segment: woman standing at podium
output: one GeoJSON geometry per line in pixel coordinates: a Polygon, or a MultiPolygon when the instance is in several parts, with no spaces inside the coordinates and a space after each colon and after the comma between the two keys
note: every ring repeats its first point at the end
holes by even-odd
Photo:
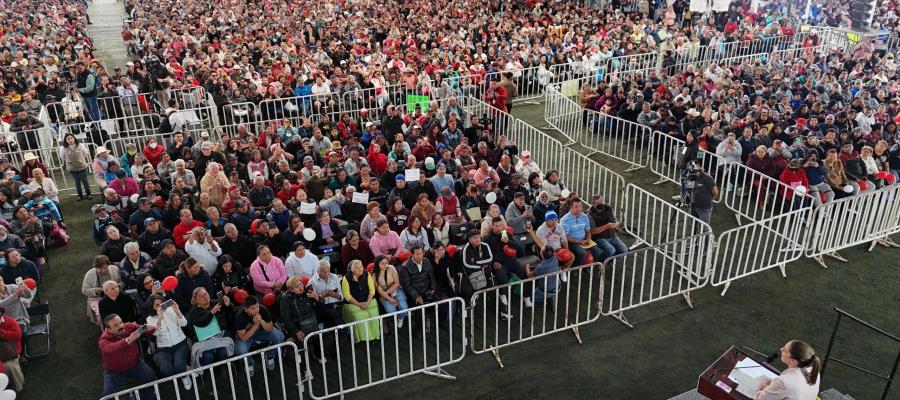
{"type": "Polygon", "coordinates": [[[791,340],[780,349],[782,362],[789,366],[775,380],[767,380],[759,386],[756,396],[756,400],[815,400],[819,391],[819,373],[821,366],[821,361],[816,355],[814,350],[808,343],[798,340],[791,340]]]}

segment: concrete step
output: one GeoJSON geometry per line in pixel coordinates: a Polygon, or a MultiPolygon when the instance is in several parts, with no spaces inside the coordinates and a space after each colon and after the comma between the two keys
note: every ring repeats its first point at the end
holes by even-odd
{"type": "Polygon", "coordinates": [[[820,392],[819,398],[822,400],[856,400],[852,396],[843,394],[833,388],[820,392]]]}

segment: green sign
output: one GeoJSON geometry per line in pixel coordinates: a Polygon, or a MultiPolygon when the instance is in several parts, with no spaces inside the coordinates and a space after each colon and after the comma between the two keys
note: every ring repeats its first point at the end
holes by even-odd
{"type": "Polygon", "coordinates": [[[425,95],[409,95],[409,93],[406,97],[407,108],[408,112],[413,112],[416,105],[420,105],[423,113],[427,111],[429,107],[429,96],[425,95]]]}

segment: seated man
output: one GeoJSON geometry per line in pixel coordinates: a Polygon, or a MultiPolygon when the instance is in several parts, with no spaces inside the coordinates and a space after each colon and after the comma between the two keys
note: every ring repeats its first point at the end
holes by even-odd
{"type": "Polygon", "coordinates": [[[595,195],[592,207],[587,211],[592,221],[591,228],[591,237],[603,251],[602,257],[594,260],[602,262],[609,258],[617,255],[626,253],[628,248],[617,235],[617,231],[620,225],[615,217],[613,208],[605,203],[605,198],[601,195],[595,195]]]}
{"type": "MultiPolygon", "coordinates": [[[[249,352],[252,346],[257,344],[276,345],[283,342],[285,338],[283,333],[273,325],[273,317],[268,308],[260,304],[255,296],[248,296],[243,305],[236,313],[234,322],[236,331],[235,340],[235,355],[239,356],[249,352]]],[[[275,351],[268,351],[266,355],[266,368],[271,371],[275,369],[275,351]]],[[[247,358],[248,374],[252,377],[255,373],[253,358],[247,358]]]]}
{"type": "MultiPolygon", "coordinates": [[[[103,362],[103,396],[114,393],[119,389],[122,379],[127,378],[135,379],[142,384],[152,382],[157,379],[156,373],[142,360],[140,347],[137,343],[141,335],[147,335],[155,330],[154,326],[140,326],[134,323],[124,323],[118,315],[110,314],[103,319],[104,331],[101,335],[98,342],[103,362]]],[[[156,397],[152,386],[141,390],[140,397],[149,399],[156,397]]]]}
{"type": "Polygon", "coordinates": [[[590,234],[591,226],[590,219],[583,211],[583,206],[580,199],[576,198],[570,202],[570,209],[560,220],[564,230],[570,251],[575,255],[575,259],[574,266],[579,266],[584,264],[589,251],[595,261],[599,261],[603,255],[603,251],[591,239],[590,234]]]}

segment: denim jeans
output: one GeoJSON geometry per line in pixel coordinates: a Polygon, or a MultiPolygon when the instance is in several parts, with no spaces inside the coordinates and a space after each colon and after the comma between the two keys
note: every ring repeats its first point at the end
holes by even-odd
{"type": "Polygon", "coordinates": [[[583,249],[580,245],[573,243],[569,243],[569,250],[574,254],[575,258],[573,265],[575,267],[583,265],[584,261],[587,256],[587,252],[590,251],[592,255],[595,262],[601,261],[603,254],[603,250],[599,246],[595,246],[587,250],[583,249]]]}
{"type": "MultiPolygon", "coordinates": [[[[277,328],[273,327],[272,331],[266,331],[260,327],[248,340],[241,340],[235,336],[235,354],[236,356],[248,353],[251,346],[260,343],[267,342],[271,345],[281,344],[284,340],[284,334],[277,328]]],[[[277,356],[275,351],[270,351],[265,354],[270,358],[277,356]]],[[[252,357],[247,360],[250,365],[253,365],[253,359],[252,357]]]]}
{"type": "Polygon", "coordinates": [[[594,239],[598,246],[596,246],[603,250],[603,255],[599,261],[604,261],[609,258],[617,255],[626,253],[628,251],[628,247],[622,242],[620,238],[615,236],[610,239],[594,239]]]}
{"type": "Polygon", "coordinates": [[[93,96],[94,97],[83,97],[84,102],[90,118],[91,118],[91,121],[100,121],[100,112],[97,97],[93,96]]]}
{"type": "Polygon", "coordinates": [[[186,339],[181,342],[171,347],[157,347],[154,359],[162,376],[166,377],[178,374],[186,371],[190,354],[190,350],[186,339]]]}
{"type": "Polygon", "coordinates": [[[83,196],[83,194],[89,196],[91,195],[90,185],[88,181],[88,168],[80,171],[69,171],[70,175],[73,177],[78,196],[83,196]]]}
{"type": "MultiPolygon", "coordinates": [[[[398,305],[393,305],[388,301],[382,298],[379,298],[379,301],[384,308],[387,313],[391,313],[408,309],[407,297],[403,289],[398,287],[397,291],[397,295],[394,299],[398,302],[398,305]]],[[[397,319],[401,321],[406,317],[406,312],[397,316],[397,319]]]]}
{"type": "MultiPolygon", "coordinates": [[[[135,366],[130,369],[125,371],[115,372],[104,370],[103,375],[103,391],[102,396],[108,395],[118,391],[123,379],[132,379],[138,381],[142,384],[155,381],[157,377],[155,373],[144,361],[140,360],[135,366]]],[[[141,390],[140,398],[151,399],[156,398],[153,387],[149,387],[141,390]]]]}
{"type": "Polygon", "coordinates": [[[201,366],[209,365],[217,361],[221,361],[227,358],[227,351],[225,347],[220,347],[215,349],[209,350],[202,352],[199,358],[199,362],[201,366]]]}

